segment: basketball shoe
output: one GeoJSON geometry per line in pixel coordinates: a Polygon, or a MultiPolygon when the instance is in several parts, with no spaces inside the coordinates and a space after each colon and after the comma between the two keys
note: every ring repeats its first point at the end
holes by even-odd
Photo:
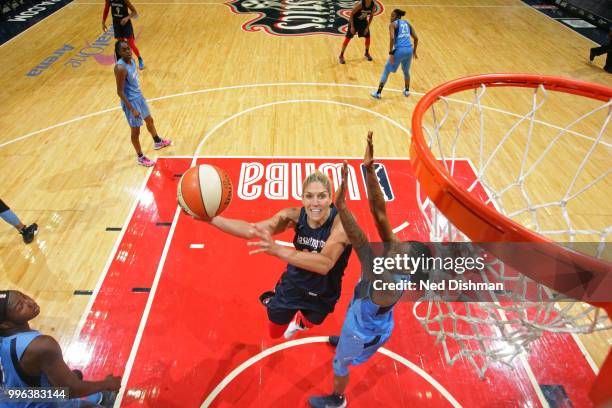
{"type": "Polygon", "coordinates": [[[300,312],[299,314],[298,312],[287,328],[284,333],[284,337],[285,339],[289,339],[293,337],[294,335],[300,331],[305,331],[309,329],[303,325],[300,312]]]}
{"type": "Polygon", "coordinates": [[[25,244],[28,244],[32,242],[38,230],[38,227],[36,223],[34,223],[22,229],[20,232],[21,235],[25,244]]]}
{"type": "Polygon", "coordinates": [[[168,139],[164,139],[162,138],[160,142],[156,142],[155,141],[153,149],[158,150],[168,146],[172,145],[172,141],[168,139]]]}
{"type": "Polygon", "coordinates": [[[151,160],[145,156],[144,155],[137,158],[137,163],[140,165],[147,167],[151,167],[155,165],[155,161],[151,160]]]}

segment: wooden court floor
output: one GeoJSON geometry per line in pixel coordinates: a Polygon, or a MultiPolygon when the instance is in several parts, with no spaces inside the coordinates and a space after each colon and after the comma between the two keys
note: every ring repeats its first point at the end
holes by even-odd
{"type": "MultiPolygon", "coordinates": [[[[190,0],[173,2],[155,1],[134,2],[141,16],[134,21],[137,43],[148,67],[141,73],[141,84],[161,135],[175,141],[173,146],[163,151],[163,156],[218,155],[273,156],[361,156],[365,132],[371,128],[376,134],[376,155],[388,157],[408,157],[409,135],[392,121],[408,129],[412,110],[422,94],[438,84],[462,76],[492,72],[524,72],[565,76],[611,86],[612,77],[586,59],[592,42],[516,0],[424,0],[383,3],[384,11],[373,19],[372,31],[372,63],[363,60],[363,40],[354,38],[347,51],[347,65],[336,63],[343,37],[334,35],[274,36],[262,30],[247,32],[241,27],[257,15],[235,13],[223,2],[190,0]],[[403,8],[419,35],[418,59],[412,64],[412,96],[406,100],[398,91],[403,83],[400,72],[390,77],[380,102],[368,96],[379,80],[387,54],[389,14],[395,8],[403,8]]],[[[0,81],[3,108],[0,114],[0,170],[4,176],[1,196],[26,223],[37,222],[41,228],[35,242],[27,247],[6,224],[0,231],[0,286],[22,290],[37,299],[43,311],[32,325],[54,336],[67,348],[90,300],[88,296],[75,296],[73,291],[94,289],[118,235],[107,227],[122,227],[145,179],[146,170],[136,165],[126,120],[119,109],[113,73],[113,43],[101,37],[102,2],[77,0],[0,47],[3,74],[0,81]],[[73,49],[35,77],[25,75],[67,43],[73,49]]],[[[609,332],[582,338],[595,363],[600,364],[612,341],[609,332]]],[[[610,205],[584,211],[609,222],[610,205]]],[[[141,137],[145,153],[156,156],[144,127],[141,137]]]]}

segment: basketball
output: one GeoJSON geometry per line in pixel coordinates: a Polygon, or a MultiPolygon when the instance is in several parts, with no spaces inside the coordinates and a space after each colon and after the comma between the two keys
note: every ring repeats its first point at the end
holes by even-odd
{"type": "Polygon", "coordinates": [[[213,217],[222,213],[229,205],[231,201],[233,188],[229,175],[222,169],[216,166],[204,164],[189,169],[183,174],[179,182],[177,194],[179,204],[185,212],[194,217],[208,221],[213,217]]]}

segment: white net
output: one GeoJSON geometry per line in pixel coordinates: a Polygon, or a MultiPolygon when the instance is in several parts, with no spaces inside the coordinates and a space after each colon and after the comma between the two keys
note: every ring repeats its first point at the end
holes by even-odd
{"type": "MultiPolygon", "coordinates": [[[[439,98],[423,117],[423,132],[431,151],[455,180],[469,193],[507,217],[529,229],[571,248],[586,252],[591,256],[610,261],[610,235],[612,231],[612,202],[608,196],[611,191],[612,139],[610,122],[612,115],[612,101],[602,102],[579,96],[547,90],[542,84],[536,88],[489,87],[482,84],[476,88],[439,98]]],[[[499,260],[492,260],[481,272],[483,282],[504,282],[505,291],[489,293],[488,302],[450,302],[437,295],[429,294],[430,298],[415,304],[414,313],[428,333],[434,336],[443,348],[447,362],[451,364],[460,359],[467,359],[482,377],[493,362],[510,363],[546,331],[584,333],[612,328],[610,321],[603,310],[584,303],[568,299],[512,269],[499,260]]],[[[439,211],[418,185],[417,199],[430,231],[430,240],[434,242],[466,242],[471,241],[439,211]]],[[[445,278],[441,276],[429,276],[433,280],[445,278]]],[[[471,245],[473,252],[482,251],[471,245]]]]}

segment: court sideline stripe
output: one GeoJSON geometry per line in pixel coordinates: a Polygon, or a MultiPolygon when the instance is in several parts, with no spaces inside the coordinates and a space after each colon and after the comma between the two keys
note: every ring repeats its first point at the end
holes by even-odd
{"type": "MultiPolygon", "coordinates": [[[[155,275],[153,282],[151,286],[143,314],[142,314],[140,322],[123,374],[120,389],[113,406],[115,408],[119,408],[127,388],[131,373],[148,319],[162,273],[172,240],[174,234],[176,229],[181,211],[181,207],[177,205],[175,212],[159,263],[155,275]]],[[[197,161],[197,156],[193,155],[190,167],[193,167],[197,161]]]]}
{"type": "Polygon", "coordinates": [[[116,408],[120,407],[124,395],[127,389],[127,386],[143,334],[153,302],[162,273],[172,240],[177,224],[178,218],[181,212],[180,207],[177,206],[170,230],[168,235],[166,241],[147,300],[146,306],[142,315],[137,333],[122,377],[121,386],[114,405],[116,408]]]}
{"type": "Polygon", "coordinates": [[[134,213],[138,206],[141,197],[146,187],[154,168],[152,166],[147,173],[129,212],[118,235],[102,272],[98,280],[88,303],[72,337],[71,345],[76,344],[95,301],[109,270],[118,248],[127,230],[134,213]]]}
{"type": "MultiPolygon", "coordinates": [[[[532,6],[529,5],[525,3],[523,3],[525,7],[529,8],[529,9],[538,14],[546,18],[547,19],[551,20],[556,24],[563,26],[566,29],[586,40],[597,46],[601,45],[586,36],[581,34],[567,25],[556,19],[551,17],[532,6]]],[[[583,19],[581,18],[577,18],[581,20],[583,19]]]]}
{"type": "Polygon", "coordinates": [[[57,14],[60,11],[69,8],[69,6],[74,3],[70,2],[72,3],[68,3],[52,13],[38,21],[34,24],[18,34],[7,41],[1,44],[0,43],[0,48],[5,45],[11,42],[15,39],[19,37],[29,30],[37,26],[41,23],[46,20],[50,17],[57,14]]]}

